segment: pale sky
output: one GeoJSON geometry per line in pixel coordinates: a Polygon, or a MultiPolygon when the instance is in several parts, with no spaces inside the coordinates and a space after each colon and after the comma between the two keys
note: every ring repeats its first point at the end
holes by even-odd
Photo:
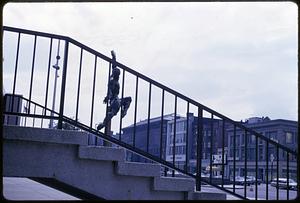
{"type": "Polygon", "coordinates": [[[298,15],[297,4],[290,2],[218,2],[138,3],[129,2],[125,3],[7,3],[3,10],[3,25],[68,36],[110,57],[110,50],[115,50],[117,54],[117,60],[121,63],[181,93],[218,112],[235,120],[240,120],[255,116],[267,116],[273,119],[279,119],[298,120],[297,69],[298,29],[297,19],[298,15]]]}

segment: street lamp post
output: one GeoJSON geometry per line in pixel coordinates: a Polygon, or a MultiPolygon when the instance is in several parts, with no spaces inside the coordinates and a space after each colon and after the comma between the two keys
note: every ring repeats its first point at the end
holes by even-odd
{"type": "MultiPolygon", "coordinates": [[[[58,65],[59,60],[60,58],[59,54],[60,46],[60,39],[58,42],[58,46],[56,60],[56,64],[52,66],[55,70],[54,86],[53,95],[52,109],[51,116],[54,116],[55,104],[56,92],[57,80],[58,76],[59,78],[58,71],[60,68],[58,65]]],[[[52,118],[50,119],[49,128],[53,128],[53,120],[52,118]]]]}

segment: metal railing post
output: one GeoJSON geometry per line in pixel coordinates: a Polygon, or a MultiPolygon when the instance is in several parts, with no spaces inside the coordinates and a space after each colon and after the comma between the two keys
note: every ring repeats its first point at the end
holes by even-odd
{"type": "MultiPolygon", "coordinates": [[[[248,150],[248,143],[247,130],[245,130],[244,145],[244,153],[245,157],[244,164],[244,179],[247,180],[247,166],[248,150]]],[[[244,189],[244,197],[247,197],[247,183],[245,180],[244,189]]]]}
{"type": "MultiPolygon", "coordinates": [[[[163,127],[164,121],[164,89],[162,89],[162,95],[161,110],[161,119],[160,134],[160,159],[164,158],[163,157],[163,147],[165,147],[166,145],[163,146],[163,132],[164,128],[163,130],[164,125],[163,127]]],[[[165,150],[164,151],[165,153],[165,150]]]]}
{"type": "Polygon", "coordinates": [[[225,121],[226,120],[222,119],[222,187],[224,187],[224,183],[225,167],[224,163],[225,159],[224,161],[225,149],[225,121]]]}
{"type": "Polygon", "coordinates": [[[186,158],[185,163],[185,169],[184,167],[186,174],[188,171],[189,167],[189,163],[188,163],[190,158],[189,153],[188,146],[189,148],[188,136],[189,138],[189,102],[187,102],[187,111],[186,116],[187,120],[186,121],[186,128],[185,143],[186,143],[185,148],[186,146],[185,151],[185,156],[186,154],[185,160],[186,158]]]}
{"type": "Polygon", "coordinates": [[[213,135],[214,127],[213,114],[211,114],[211,118],[210,122],[211,126],[210,127],[211,131],[210,142],[210,158],[209,162],[210,161],[209,165],[210,169],[210,180],[209,178],[210,183],[212,183],[213,171],[212,166],[213,168],[212,164],[213,154],[213,135]]]}
{"type": "MultiPolygon", "coordinates": [[[[174,131],[173,136],[173,153],[172,162],[173,166],[175,166],[175,162],[176,148],[176,130],[177,114],[177,95],[175,95],[175,102],[174,107],[175,105],[174,114],[174,126],[173,126],[174,128],[173,133],[174,131]]],[[[175,170],[172,170],[172,177],[175,177],[175,170]]]]}
{"type": "Polygon", "coordinates": [[[202,138],[203,130],[203,109],[200,109],[200,107],[198,107],[198,111],[197,128],[197,143],[196,160],[196,191],[201,191],[201,180],[202,158],[202,152],[203,136],[202,138]]]}
{"type": "MultiPolygon", "coordinates": [[[[48,96],[49,83],[50,73],[51,60],[52,52],[52,48],[53,38],[50,38],[49,52],[48,61],[48,65],[47,78],[45,94],[46,94],[45,97],[45,104],[44,109],[45,107],[44,115],[46,116],[47,113],[46,108],[47,108],[48,96]]],[[[43,124],[43,119],[42,122],[43,124]]]]}
{"type": "Polygon", "coordinates": [[[268,189],[269,177],[269,173],[268,175],[269,171],[269,143],[267,140],[266,145],[266,173],[265,171],[266,177],[266,181],[265,179],[266,185],[266,199],[267,201],[269,197],[268,194],[268,189]]]}
{"type": "Polygon", "coordinates": [[[147,138],[146,147],[146,151],[149,152],[149,148],[150,134],[150,121],[151,105],[151,83],[149,83],[149,93],[148,100],[149,98],[148,105],[148,112],[147,127],[147,138]]]}
{"type": "Polygon", "coordinates": [[[59,116],[58,123],[58,129],[62,129],[62,125],[64,109],[65,92],[66,86],[67,69],[68,59],[68,53],[69,43],[66,39],[65,43],[64,56],[63,68],[62,81],[61,91],[60,104],[59,116]]]}

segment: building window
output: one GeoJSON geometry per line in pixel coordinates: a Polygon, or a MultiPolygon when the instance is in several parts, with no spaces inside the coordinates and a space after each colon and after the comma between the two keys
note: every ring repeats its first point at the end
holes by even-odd
{"type": "Polygon", "coordinates": [[[183,122],[177,122],[176,125],[176,132],[179,132],[183,130],[183,125],[182,127],[183,122]]]}
{"type": "Polygon", "coordinates": [[[230,157],[234,157],[234,153],[233,148],[230,148],[230,157]]]}
{"type": "Polygon", "coordinates": [[[163,133],[166,133],[166,124],[164,124],[163,127],[163,133]]]}
{"type": "Polygon", "coordinates": [[[260,161],[264,160],[264,156],[263,149],[264,148],[260,147],[259,148],[258,154],[259,158],[260,161]]]}
{"type": "Polygon", "coordinates": [[[273,141],[278,141],[277,136],[277,131],[267,131],[269,132],[265,132],[265,136],[269,138],[270,139],[275,140],[273,141]]]}
{"type": "Polygon", "coordinates": [[[248,148],[247,151],[247,159],[248,161],[252,161],[255,160],[255,149],[253,148],[248,148]]]}
{"type": "Polygon", "coordinates": [[[241,134],[241,145],[244,145],[245,143],[245,134],[241,134]]]}
{"type": "Polygon", "coordinates": [[[169,132],[172,133],[173,133],[174,128],[174,124],[173,123],[169,125],[169,132]]]}
{"type": "Polygon", "coordinates": [[[240,151],[238,147],[236,149],[236,157],[239,158],[240,158],[240,151]]]}
{"type": "Polygon", "coordinates": [[[173,144],[173,135],[171,135],[170,138],[169,143],[172,144],[173,144]]]}
{"type": "Polygon", "coordinates": [[[255,143],[256,140],[255,135],[251,135],[251,142],[252,144],[255,143]]]}
{"type": "Polygon", "coordinates": [[[240,146],[240,135],[236,135],[236,145],[237,147],[240,146]]]}
{"type": "Polygon", "coordinates": [[[285,161],[286,159],[286,152],[284,151],[282,151],[282,157],[285,161]]]}
{"type": "MultiPolygon", "coordinates": [[[[179,121],[181,122],[176,122],[176,132],[179,132],[186,131],[186,122],[184,121],[179,121]]],[[[173,127],[174,129],[174,126],[173,127]]]]}
{"type": "Polygon", "coordinates": [[[290,144],[293,143],[293,133],[291,132],[286,132],[285,134],[286,144],[290,144]]]}
{"type": "MultiPolygon", "coordinates": [[[[259,144],[263,144],[263,139],[259,138],[258,139],[259,144]]],[[[261,133],[260,131],[259,133],[263,135],[262,131],[261,133]]]]}
{"type": "Polygon", "coordinates": [[[230,141],[229,146],[233,144],[233,136],[230,136],[230,141]]]}

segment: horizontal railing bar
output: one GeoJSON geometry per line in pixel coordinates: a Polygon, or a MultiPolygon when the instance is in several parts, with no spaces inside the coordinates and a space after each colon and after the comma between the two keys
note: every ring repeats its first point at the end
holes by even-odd
{"type": "Polygon", "coordinates": [[[58,112],[51,110],[53,109],[45,108],[44,106],[37,103],[33,101],[31,101],[24,97],[23,96],[15,95],[15,97],[19,97],[28,102],[32,104],[36,105],[41,108],[47,111],[53,112],[55,114],[60,114],[58,112]]]}
{"type": "Polygon", "coordinates": [[[43,37],[58,39],[64,40],[68,40],[69,38],[70,37],[60,35],[52,34],[43,32],[35,31],[19,28],[11,27],[7,26],[3,26],[3,30],[12,32],[25,33],[23,34],[35,35],[43,37]]]}
{"type": "Polygon", "coordinates": [[[68,37],[68,41],[74,45],[79,47],[83,49],[88,52],[89,52],[94,55],[95,55],[100,58],[110,63],[113,63],[113,60],[112,59],[89,47],[73,39],[68,37]]]}
{"type": "Polygon", "coordinates": [[[60,117],[56,116],[51,116],[35,114],[20,113],[14,112],[3,112],[4,115],[16,116],[25,117],[33,117],[37,118],[50,119],[54,119],[56,120],[60,117]]]}

